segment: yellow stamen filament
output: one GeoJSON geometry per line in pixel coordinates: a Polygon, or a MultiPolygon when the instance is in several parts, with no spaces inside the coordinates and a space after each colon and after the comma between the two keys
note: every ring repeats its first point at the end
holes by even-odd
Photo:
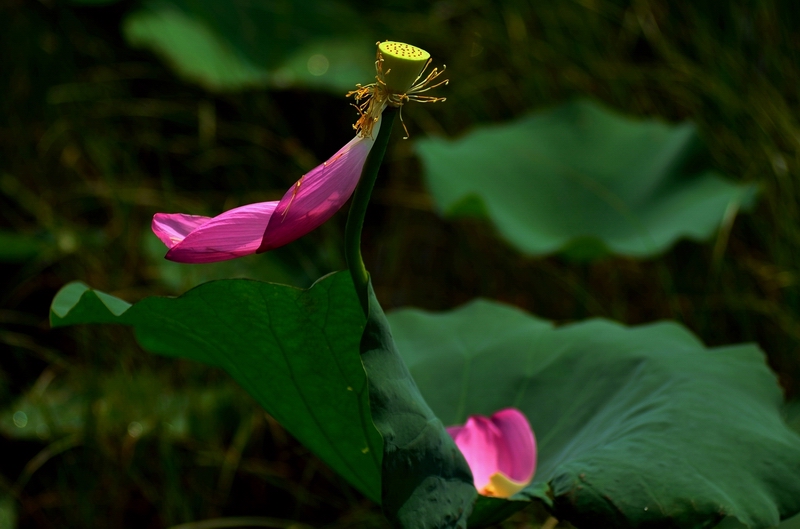
{"type": "Polygon", "coordinates": [[[400,108],[400,117],[405,133],[404,139],[408,138],[409,134],[402,118],[402,106],[409,101],[424,103],[443,102],[447,98],[424,95],[419,95],[430,90],[449,83],[448,78],[434,83],[446,70],[446,65],[441,70],[434,68],[423,78],[432,61],[428,59],[423,69],[406,92],[402,93],[393,92],[388,89],[384,78],[391,70],[383,71],[383,56],[378,48],[376,62],[376,82],[364,86],[357,84],[356,89],[347,93],[348,97],[353,96],[355,101],[353,105],[359,113],[359,118],[353,127],[361,137],[371,136],[373,128],[378,121],[383,110],[388,105],[400,108]]]}

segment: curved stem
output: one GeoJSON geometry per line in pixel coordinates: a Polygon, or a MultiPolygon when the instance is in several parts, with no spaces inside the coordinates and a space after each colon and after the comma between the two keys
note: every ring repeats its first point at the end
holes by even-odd
{"type": "Polygon", "coordinates": [[[387,107],[382,114],[380,129],[374,144],[365,162],[359,183],[354,193],[349,212],[345,232],[345,251],[347,264],[361,304],[365,314],[367,314],[369,305],[368,296],[369,275],[364,264],[361,252],[361,235],[365,216],[371,195],[388,143],[395,117],[398,109],[391,107],[387,107]]]}

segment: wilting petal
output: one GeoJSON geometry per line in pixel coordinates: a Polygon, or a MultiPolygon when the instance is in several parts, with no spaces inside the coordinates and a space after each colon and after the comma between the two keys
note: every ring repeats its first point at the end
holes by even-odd
{"type": "Polygon", "coordinates": [[[277,201],[246,205],[227,211],[213,218],[180,214],[171,214],[159,213],[154,216],[152,227],[153,231],[170,249],[165,256],[169,260],[186,263],[207,263],[236,258],[255,253],[260,243],[265,228],[278,203],[277,201]]]}
{"type": "MultiPolygon", "coordinates": [[[[167,259],[185,263],[207,263],[225,260],[280,247],[308,233],[328,220],[350,197],[359,181],[365,160],[374,142],[374,138],[357,136],[328,160],[305,175],[286,193],[281,201],[252,204],[233,209],[212,218],[192,215],[159,213],[154,216],[152,230],[168,248],[167,259]]],[[[373,134],[377,134],[381,123],[376,123],[373,134]]]]}
{"type": "Polygon", "coordinates": [[[467,461],[472,472],[475,486],[482,495],[508,497],[523,489],[532,480],[536,465],[536,445],[534,436],[528,421],[520,411],[511,408],[499,411],[490,417],[476,415],[469,417],[466,425],[449,427],[447,431],[451,435],[467,461]]]}
{"type": "Polygon", "coordinates": [[[152,225],[152,229],[155,234],[168,248],[172,248],[177,244],[184,240],[187,235],[207,222],[212,219],[209,217],[194,215],[157,213],[154,217],[152,225]]]}
{"type": "Polygon", "coordinates": [[[366,159],[374,143],[374,136],[378,134],[381,122],[377,122],[370,137],[357,136],[342,148],[328,160],[301,177],[287,192],[278,205],[264,233],[258,252],[267,251],[284,245],[314,230],[333,216],[351,196],[357,185],[366,159]]]}

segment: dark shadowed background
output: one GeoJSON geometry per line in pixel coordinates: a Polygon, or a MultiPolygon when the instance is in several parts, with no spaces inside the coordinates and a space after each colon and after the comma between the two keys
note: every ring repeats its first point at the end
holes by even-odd
{"type": "MultiPolygon", "coordinates": [[[[307,287],[321,275],[343,268],[344,211],[311,235],[269,254],[213,265],[180,265],[162,260],[165,250],[149,229],[152,214],[162,211],[211,215],[245,203],[279,199],[293,182],[352,138],[356,113],[343,94],[356,82],[371,83],[375,41],[391,39],[428,49],[437,65],[446,64],[450,85],[436,90],[446,103],[407,105],[402,113],[411,138],[395,130],[367,220],[364,256],[383,306],[447,310],[480,296],[503,301],[560,324],[598,315],[631,324],[667,319],[679,320],[711,346],[752,341],[762,346],[789,399],[800,393],[800,188],[796,176],[800,162],[798,10],[792,2],[764,0],[746,4],[655,0],[353,1],[109,1],[3,0],[0,9],[0,452],[0,528],[224,527],[190,522],[223,517],[243,527],[382,527],[380,511],[289,436],[221,371],[186,361],[166,360],[141,351],[128,328],[80,327],[51,331],[47,319],[50,300],[62,285],[76,279],[131,302],[149,295],[177,295],[204,281],[224,277],[246,277],[307,287]],[[704,144],[705,162],[735,183],[755,184],[760,191],[751,211],[728,214],[707,242],[680,241],[648,259],[609,255],[592,261],[563,255],[526,256],[504,241],[486,219],[442,219],[425,183],[414,142],[433,137],[454,137],[578,99],[591,98],[622,114],[672,123],[693,121],[704,144]]],[[[542,516],[526,511],[505,524],[514,528],[542,516]]]]}

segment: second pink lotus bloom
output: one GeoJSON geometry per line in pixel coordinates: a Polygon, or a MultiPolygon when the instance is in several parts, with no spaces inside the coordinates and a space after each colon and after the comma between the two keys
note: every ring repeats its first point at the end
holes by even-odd
{"type": "Polygon", "coordinates": [[[490,417],[471,415],[463,426],[451,426],[446,429],[464,456],[472,472],[475,486],[481,495],[500,497],[509,497],[525,488],[532,480],[535,472],[537,457],[535,436],[526,418],[518,409],[508,408],[497,412],[490,417]]]}
{"type": "Polygon", "coordinates": [[[377,123],[370,137],[357,136],[343,147],[327,161],[308,172],[289,189],[281,200],[246,205],[225,212],[213,218],[179,213],[158,213],[153,217],[152,230],[168,248],[166,259],[184,263],[208,263],[226,260],[277,248],[295,240],[318,227],[332,217],[350,197],[358,184],[365,161],[374,143],[381,123],[377,123]]]}

